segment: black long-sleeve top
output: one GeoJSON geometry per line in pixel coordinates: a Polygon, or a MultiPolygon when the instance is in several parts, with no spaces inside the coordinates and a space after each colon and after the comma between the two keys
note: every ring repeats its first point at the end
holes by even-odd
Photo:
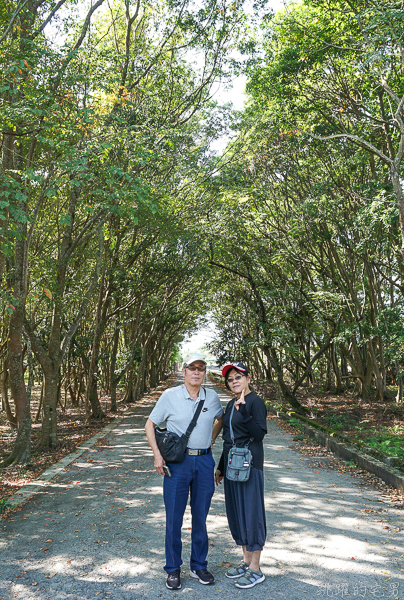
{"type": "MultiPolygon", "coordinates": [[[[252,466],[263,471],[263,462],[264,456],[262,440],[267,432],[266,420],[267,414],[265,405],[261,398],[252,391],[244,398],[246,404],[239,404],[239,410],[235,409],[233,412],[232,423],[234,437],[236,446],[241,447],[246,446],[253,437],[248,446],[252,453],[253,461],[252,466]]],[[[238,398],[234,398],[227,404],[223,418],[223,429],[222,433],[223,441],[223,451],[217,468],[223,476],[224,474],[224,467],[227,462],[228,452],[233,445],[230,433],[230,417],[233,405],[238,398]]]]}

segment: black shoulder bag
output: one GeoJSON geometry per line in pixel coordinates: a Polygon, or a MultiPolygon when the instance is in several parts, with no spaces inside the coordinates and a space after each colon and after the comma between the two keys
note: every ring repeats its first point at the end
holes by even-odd
{"type": "Polygon", "coordinates": [[[183,462],[185,450],[187,446],[188,440],[196,424],[202,409],[205,399],[200,401],[193,417],[185,433],[180,436],[173,432],[167,431],[166,428],[155,427],[155,434],[158,447],[165,461],[171,463],[183,462]]]}

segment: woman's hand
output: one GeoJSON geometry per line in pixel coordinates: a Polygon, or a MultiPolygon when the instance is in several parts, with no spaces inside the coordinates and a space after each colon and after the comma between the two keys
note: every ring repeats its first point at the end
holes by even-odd
{"type": "Polygon", "coordinates": [[[243,389],[241,393],[240,398],[236,401],[234,405],[237,410],[239,410],[239,405],[242,404],[246,404],[244,397],[245,395],[245,390],[243,389]]]}
{"type": "Polygon", "coordinates": [[[216,486],[217,486],[223,482],[224,477],[219,470],[216,470],[215,475],[215,482],[216,486]]]}

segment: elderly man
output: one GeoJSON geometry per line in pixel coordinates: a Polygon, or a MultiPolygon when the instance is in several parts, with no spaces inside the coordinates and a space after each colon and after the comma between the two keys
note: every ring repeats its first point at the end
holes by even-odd
{"type": "Polygon", "coordinates": [[[154,427],[166,421],[167,429],[179,435],[185,434],[200,401],[205,400],[196,425],[189,438],[184,460],[180,463],[168,463],[171,476],[164,475],[163,492],[166,514],[166,527],[165,548],[166,564],[164,568],[168,575],[166,585],[168,589],[177,590],[181,588],[180,572],[182,543],[181,538],[181,529],[189,492],[192,518],[192,546],[190,562],[191,576],[198,579],[201,584],[208,585],[214,583],[214,577],[207,569],[208,538],[206,527],[206,520],[214,490],[214,462],[211,451],[211,445],[221,430],[223,410],[218,396],[213,390],[202,388],[207,363],[201,356],[193,354],[183,368],[185,384],[165,390],[150,415],[145,427],[148,440],[154,455],[154,467],[163,476],[165,462],[157,446],[154,427]]]}

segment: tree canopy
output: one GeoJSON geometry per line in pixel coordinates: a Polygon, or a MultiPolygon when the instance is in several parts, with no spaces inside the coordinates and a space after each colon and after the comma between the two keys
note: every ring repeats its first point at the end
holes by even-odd
{"type": "Polygon", "coordinates": [[[404,149],[404,99],[403,6],[399,1],[303,0],[275,14],[261,1],[250,15],[240,0],[133,0],[101,0],[91,3],[29,1],[4,3],[0,16],[0,52],[4,66],[0,76],[2,153],[0,175],[0,272],[2,323],[2,406],[18,432],[14,451],[5,463],[25,461],[30,453],[30,391],[33,383],[42,384],[42,445],[57,446],[57,415],[62,383],[74,405],[82,398],[87,420],[103,418],[98,391],[105,390],[115,411],[117,386],[123,386],[127,401],[136,401],[148,387],[157,385],[176,358],[183,336],[196,330],[209,312],[219,333],[210,347],[219,360],[245,359],[256,378],[276,381],[284,401],[301,410],[296,391],[306,382],[323,381],[338,392],[354,384],[358,394],[383,399],[394,385],[401,403],[404,361],[403,302],[404,199],[402,187],[402,157],[404,149]],[[214,90],[242,72],[247,76],[247,104],[240,114],[214,100],[214,90]],[[220,155],[211,150],[212,141],[227,135],[228,145],[220,155]]]}

